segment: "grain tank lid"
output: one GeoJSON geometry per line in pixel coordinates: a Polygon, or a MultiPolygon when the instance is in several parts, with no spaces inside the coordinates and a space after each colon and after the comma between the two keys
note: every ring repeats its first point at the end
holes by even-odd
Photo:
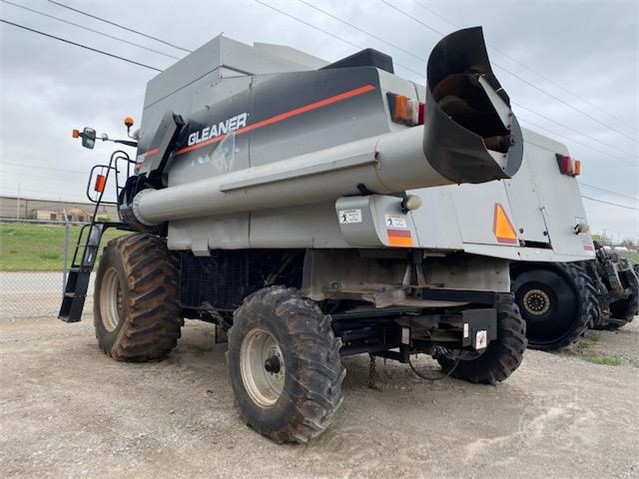
{"type": "Polygon", "coordinates": [[[330,63],[327,61],[288,46],[275,44],[254,42],[253,47],[261,53],[272,57],[276,57],[279,61],[283,61],[292,65],[296,65],[298,71],[313,70],[320,69],[330,63]]]}
{"type": "Polygon", "coordinates": [[[149,81],[147,86],[144,104],[145,109],[179,91],[193,91],[201,83],[205,83],[204,78],[209,77],[225,76],[224,72],[230,73],[234,76],[245,75],[270,74],[288,72],[314,70],[326,65],[325,61],[286,46],[257,43],[252,46],[220,35],[214,38],[182,58],[149,81]]]}

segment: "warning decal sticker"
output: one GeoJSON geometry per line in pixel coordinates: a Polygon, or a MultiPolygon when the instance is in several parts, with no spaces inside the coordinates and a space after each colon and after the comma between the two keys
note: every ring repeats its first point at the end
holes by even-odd
{"type": "Polygon", "coordinates": [[[339,224],[362,223],[362,209],[346,209],[344,210],[339,210],[338,217],[339,215],[339,224]]]}

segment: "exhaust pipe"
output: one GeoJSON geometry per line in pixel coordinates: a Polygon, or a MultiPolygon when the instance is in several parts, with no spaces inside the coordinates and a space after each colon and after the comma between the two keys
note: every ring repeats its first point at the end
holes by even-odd
{"type": "MultiPolygon", "coordinates": [[[[340,197],[357,195],[367,191],[382,194],[401,193],[405,190],[461,183],[480,183],[511,177],[521,165],[523,149],[521,133],[510,107],[508,98],[491,71],[483,40],[481,28],[472,28],[451,34],[438,43],[429,58],[427,73],[428,80],[425,124],[344,144],[295,157],[158,190],[146,189],[136,194],[130,206],[137,221],[149,226],[172,220],[234,213],[336,200],[340,197]]],[[[229,133],[217,148],[222,148],[225,142],[233,143],[228,151],[234,151],[235,133],[229,133]]],[[[174,138],[176,129],[172,127],[168,135],[174,138]]],[[[167,150],[159,155],[165,157],[173,152],[167,150]]]]}

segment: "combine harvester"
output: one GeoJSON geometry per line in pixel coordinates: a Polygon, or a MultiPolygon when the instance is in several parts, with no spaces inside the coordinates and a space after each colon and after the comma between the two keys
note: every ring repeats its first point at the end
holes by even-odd
{"type": "MultiPolygon", "coordinates": [[[[440,361],[444,374],[481,384],[505,380],[520,365],[526,345],[525,325],[510,289],[510,262],[517,259],[554,260],[552,248],[525,248],[513,228],[505,183],[521,168],[525,145],[508,97],[491,71],[480,28],[457,31],[440,41],[429,56],[426,88],[393,75],[392,58],[370,49],[331,64],[284,46],[261,44],[250,46],[219,36],[148,82],[141,131],[117,142],[138,147],[137,160],[118,150],[107,165],[96,165],[91,174],[97,196],[88,195],[100,206],[107,183],[115,186],[121,223],[93,222],[80,235],[59,317],[66,322],[79,322],[103,231],[110,226],[136,232],[112,241],[105,247],[95,283],[94,319],[99,346],[115,360],[142,361],[163,358],[175,347],[185,317],[213,322],[229,332],[229,374],[242,417],[252,428],[276,441],[304,442],[326,429],[342,401],[341,384],[345,374],[339,356],[365,353],[410,364],[412,354],[425,353],[440,361]],[[491,182],[485,192],[457,185],[491,182]],[[456,203],[456,191],[467,197],[467,207],[456,203]],[[490,203],[488,217],[479,207],[490,203]]],[[[571,219],[571,250],[563,259],[579,261],[594,255],[585,249],[587,234],[575,235],[571,219]]],[[[545,139],[525,154],[540,156],[543,163],[566,151],[545,139]]],[[[89,149],[95,145],[95,130],[74,133],[89,149]]]]}

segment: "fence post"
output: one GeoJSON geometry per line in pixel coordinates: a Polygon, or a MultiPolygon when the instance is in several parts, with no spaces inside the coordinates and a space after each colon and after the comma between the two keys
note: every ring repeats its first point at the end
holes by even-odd
{"type": "Polygon", "coordinates": [[[66,289],[67,278],[68,272],[68,255],[70,226],[65,208],[63,211],[65,222],[64,248],[64,254],[63,252],[64,259],[63,274],[62,291],[63,296],[66,289]]]}

